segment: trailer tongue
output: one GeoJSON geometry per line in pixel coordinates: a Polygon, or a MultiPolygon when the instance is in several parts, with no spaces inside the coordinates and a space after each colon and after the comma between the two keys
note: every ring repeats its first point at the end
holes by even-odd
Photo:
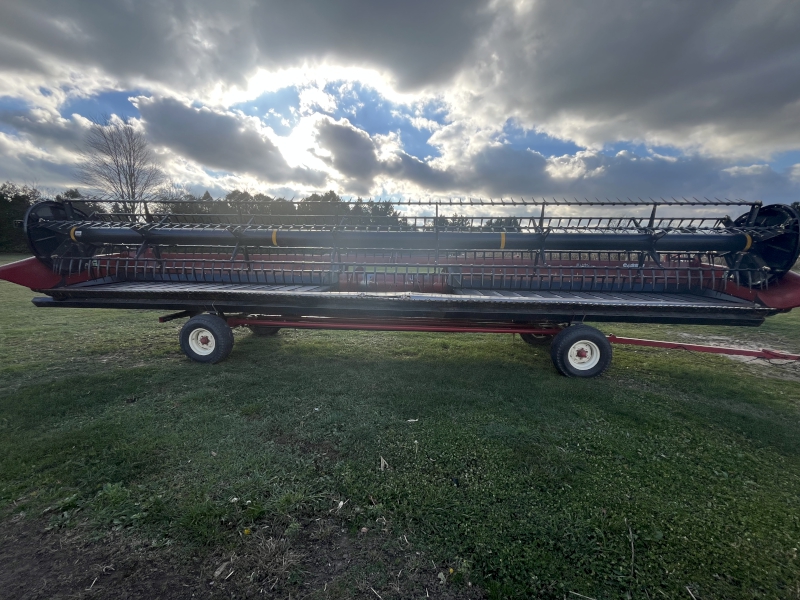
{"type": "Polygon", "coordinates": [[[564,375],[585,377],[601,374],[611,361],[611,344],[603,334],[584,323],[594,321],[740,325],[759,325],[769,315],[800,306],[800,277],[790,271],[800,253],[800,218],[791,207],[738,201],[544,201],[348,203],[245,203],[232,206],[218,202],[150,204],[141,214],[89,210],[87,202],[43,202],[31,207],[22,224],[35,257],[0,268],[0,277],[46,294],[33,300],[36,306],[178,310],[162,320],[191,317],[181,332],[181,347],[192,360],[214,363],[225,358],[233,346],[232,326],[249,326],[256,334],[272,334],[282,327],[345,329],[519,333],[528,341],[550,340],[554,364],[564,375]],[[625,216],[586,216],[591,211],[604,212],[608,206],[624,207],[625,216]],[[466,216],[440,216],[446,210],[470,213],[466,216]],[[733,220],[722,211],[744,213],[733,220]]]}

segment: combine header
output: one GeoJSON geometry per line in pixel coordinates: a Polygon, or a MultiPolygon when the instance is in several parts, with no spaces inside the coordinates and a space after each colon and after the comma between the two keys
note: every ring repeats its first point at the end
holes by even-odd
{"type": "MultiPolygon", "coordinates": [[[[634,322],[758,326],[768,316],[800,306],[800,276],[790,272],[800,252],[800,219],[792,207],[737,201],[682,200],[652,201],[468,201],[371,203],[310,201],[258,203],[190,202],[139,204],[140,211],[125,213],[98,210],[98,203],[44,201],[31,207],[22,224],[34,257],[0,268],[0,277],[46,294],[32,301],[42,307],[156,309],[174,312],[160,321],[189,317],[180,334],[181,349],[193,360],[212,364],[226,358],[233,346],[232,327],[247,326],[257,335],[272,335],[282,328],[369,329],[375,330],[518,333],[529,343],[552,340],[551,353],[556,368],[566,376],[592,377],[604,371],[611,361],[611,342],[676,347],[668,343],[607,337],[585,322],[634,322]],[[609,206],[625,213],[608,217],[609,206]]],[[[721,349],[725,352],[791,360],[799,357],[766,351],[721,349]]],[[[692,350],[721,351],[715,347],[692,346],[692,350]]]]}

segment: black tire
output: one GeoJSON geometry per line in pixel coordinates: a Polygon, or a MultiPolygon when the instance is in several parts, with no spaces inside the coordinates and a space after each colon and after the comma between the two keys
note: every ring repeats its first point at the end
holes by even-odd
{"type": "Polygon", "coordinates": [[[233,332],[224,319],[216,315],[210,314],[202,314],[191,318],[182,328],[180,334],[180,345],[182,350],[188,358],[200,363],[215,364],[225,359],[232,350],[234,341],[233,332]]]}
{"type": "Polygon", "coordinates": [[[569,377],[582,377],[586,378],[598,376],[608,368],[612,359],[612,346],[604,334],[595,328],[584,325],[576,325],[564,329],[555,336],[551,345],[551,357],[554,365],[560,374],[569,377]]]}
{"type": "Polygon", "coordinates": [[[281,328],[279,327],[274,327],[255,325],[253,325],[248,327],[254,336],[273,336],[277,334],[281,328]]]}
{"type": "Polygon", "coordinates": [[[546,335],[542,335],[527,333],[521,333],[520,336],[523,341],[530,345],[535,346],[545,346],[550,344],[553,340],[553,336],[546,335]]]}

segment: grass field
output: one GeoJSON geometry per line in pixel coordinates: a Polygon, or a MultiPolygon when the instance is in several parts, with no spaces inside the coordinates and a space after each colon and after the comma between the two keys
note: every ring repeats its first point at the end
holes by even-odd
{"type": "MultiPolygon", "coordinates": [[[[745,363],[720,356],[617,346],[611,370],[596,380],[574,380],[557,376],[545,348],[532,347],[509,335],[284,331],[270,339],[238,331],[230,359],[214,367],[191,363],[180,353],[177,336],[182,321],[159,325],[153,312],[35,309],[28,290],[0,281],[0,500],[7,541],[28,527],[42,544],[61,536],[89,552],[113,554],[115,548],[159,558],[197,597],[366,598],[518,597],[569,598],[800,598],[800,367],[745,363]]],[[[606,333],[693,341],[706,339],[800,351],[800,315],[778,315],[760,329],[603,325],[606,333]]],[[[90,568],[74,577],[73,597],[112,597],[111,571],[90,568]]]]}

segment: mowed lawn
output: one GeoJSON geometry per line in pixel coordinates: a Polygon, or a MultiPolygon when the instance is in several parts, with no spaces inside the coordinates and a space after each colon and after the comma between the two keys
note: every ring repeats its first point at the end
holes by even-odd
{"type": "MultiPolygon", "coordinates": [[[[616,346],[612,368],[593,381],[562,378],[552,367],[546,347],[533,347],[510,335],[286,331],[267,339],[237,330],[235,348],[227,361],[210,367],[192,363],[180,353],[177,335],[183,320],[159,325],[156,312],[35,309],[31,291],[0,281],[0,518],[61,536],[78,531],[95,544],[141,543],[180,563],[183,574],[197,579],[198,597],[389,598],[459,597],[628,598],[800,598],[800,366],[747,363],[716,355],[616,346]],[[348,559],[334,569],[332,558],[346,546],[348,559]]],[[[800,313],[775,316],[761,329],[601,325],[606,333],[691,341],[712,340],[800,352],[800,313]]],[[[112,594],[101,575],[85,594],[112,594]]]]}

